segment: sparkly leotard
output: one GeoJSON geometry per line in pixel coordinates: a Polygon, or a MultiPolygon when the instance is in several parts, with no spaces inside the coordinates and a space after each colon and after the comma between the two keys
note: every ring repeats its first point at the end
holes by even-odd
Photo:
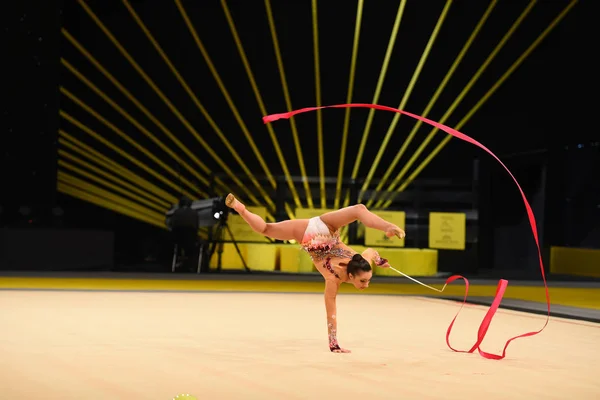
{"type": "Polygon", "coordinates": [[[338,247],[340,242],[339,231],[331,233],[327,225],[322,221],[320,217],[314,217],[310,219],[301,244],[303,250],[307,252],[313,261],[320,261],[325,259],[324,267],[339,279],[341,279],[334,270],[331,264],[331,258],[345,258],[352,259],[354,253],[346,249],[338,247]]]}

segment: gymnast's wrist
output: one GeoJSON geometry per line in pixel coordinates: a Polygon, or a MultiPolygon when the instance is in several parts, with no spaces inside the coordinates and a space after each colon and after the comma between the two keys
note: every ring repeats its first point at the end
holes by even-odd
{"type": "Polygon", "coordinates": [[[375,263],[378,267],[379,266],[385,265],[388,261],[387,259],[383,258],[378,255],[377,255],[375,259],[375,263]]]}

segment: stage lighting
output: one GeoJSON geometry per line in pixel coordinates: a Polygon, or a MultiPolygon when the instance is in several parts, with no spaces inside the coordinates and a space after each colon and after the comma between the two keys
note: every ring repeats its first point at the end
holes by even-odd
{"type": "MultiPolygon", "coordinates": [[[[215,197],[215,198],[199,200],[195,200],[188,204],[192,210],[194,210],[198,219],[198,227],[211,227],[215,225],[227,215],[228,209],[225,204],[224,198],[220,197],[215,197]]],[[[174,226],[172,218],[176,210],[180,209],[180,205],[174,205],[170,210],[166,212],[166,225],[171,231],[174,226]]]]}
{"type": "MultiPolygon", "coordinates": [[[[189,234],[189,227],[210,227],[207,249],[202,243],[198,265],[202,265],[202,255],[206,249],[208,259],[207,266],[216,250],[218,254],[217,268],[220,272],[224,238],[224,231],[228,231],[229,237],[228,241],[233,244],[239,256],[246,271],[250,271],[244,259],[231,230],[227,222],[230,208],[226,206],[224,197],[215,197],[210,199],[198,200],[192,201],[186,198],[182,198],[179,204],[173,206],[170,210],[166,212],[166,227],[176,235],[177,231],[187,230],[189,234]],[[181,208],[181,212],[176,212],[181,208]]],[[[173,271],[175,267],[176,254],[173,263],[173,271]]]]}

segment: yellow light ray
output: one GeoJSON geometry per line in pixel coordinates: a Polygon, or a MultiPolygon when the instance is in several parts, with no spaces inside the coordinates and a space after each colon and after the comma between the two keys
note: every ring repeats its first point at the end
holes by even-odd
{"type": "MultiPolygon", "coordinates": [[[[536,2],[532,0],[511,26],[510,28],[466,85],[439,121],[442,125],[448,119],[488,66],[531,11],[536,2]]],[[[437,132],[438,128],[433,128],[402,169],[392,182],[387,191],[389,193],[396,187],[408,170],[414,163],[420,154],[421,154],[437,132]]],[[[392,200],[388,200],[382,205],[385,209],[392,203],[392,200]]]]}
{"type": "Polygon", "coordinates": [[[110,171],[121,176],[125,179],[141,188],[145,188],[149,192],[161,197],[162,201],[153,196],[148,198],[166,205],[174,204],[178,202],[177,198],[164,190],[150,183],[113,160],[77,139],[63,130],[59,128],[59,144],[72,150],[110,171]]]}
{"type": "MultiPolygon", "coordinates": [[[[530,54],[552,30],[567,14],[575,5],[578,0],[572,0],[551,23],[525,51],[521,55],[496,82],[455,127],[456,130],[460,130],[468,121],[502,84],[523,62],[530,54]]],[[[419,166],[415,170],[397,190],[397,192],[403,191],[442,149],[451,140],[453,136],[447,135],[419,166]]]]}
{"type": "MultiPolygon", "coordinates": [[[[317,108],[321,106],[321,91],[320,70],[319,47],[318,14],[317,0],[311,0],[312,16],[313,38],[313,50],[314,58],[315,78],[316,104],[317,108]]],[[[326,199],[325,174],[324,159],[323,136],[322,114],[320,109],[316,110],[317,116],[317,138],[318,154],[320,186],[320,207],[325,209],[327,204],[326,199]]]]}
{"type": "Polygon", "coordinates": [[[193,38],[219,87],[247,140],[249,144],[265,173],[267,178],[274,189],[276,188],[276,182],[267,164],[253,139],[251,134],[248,129],[232,99],[210,57],[193,24],[180,0],[174,0],[193,38]]]}
{"type": "Polygon", "coordinates": [[[115,212],[128,216],[137,220],[142,221],[166,230],[164,219],[162,221],[154,216],[151,217],[134,209],[132,209],[117,203],[111,202],[99,196],[93,194],[85,190],[69,184],[60,180],[57,184],[57,191],[70,196],[115,212]]]}
{"type": "MultiPolygon", "coordinates": [[[[167,230],[165,222],[166,217],[164,213],[158,213],[127,199],[109,192],[94,185],[81,180],[62,171],[58,170],[57,177],[57,191],[71,195],[80,199],[134,218],[167,230]]],[[[199,228],[198,235],[206,239],[207,237],[207,228],[199,228]]]]}
{"type": "MultiPolygon", "coordinates": [[[[362,0],[358,0],[353,45],[351,60],[350,75],[349,79],[346,103],[351,103],[353,91],[356,65],[361,28],[362,16],[364,1],[362,0]]],[[[334,208],[338,208],[342,191],[341,189],[343,180],[343,176],[346,152],[348,132],[351,108],[346,108],[345,113],[342,137],[340,148],[340,156],[336,186],[336,191],[334,204],[334,208]]]]}
{"type": "MultiPolygon", "coordinates": [[[[149,196],[149,194],[142,191],[138,188],[119,179],[76,157],[68,153],[63,150],[59,150],[59,154],[63,157],[79,163],[109,179],[123,185],[132,191],[140,194],[145,197],[153,200],[160,204],[150,203],[154,205],[153,209],[158,209],[164,217],[165,212],[176,203],[178,202],[178,199],[169,195],[172,201],[171,203],[149,196]]],[[[84,153],[81,149],[66,141],[67,139],[63,137],[59,137],[59,143],[63,146],[68,147],[83,154],[83,155],[88,157],[97,161],[93,155],[84,153]]],[[[201,228],[199,233],[206,237],[206,228],[201,228]]],[[[59,160],[59,165],[69,168],[63,160],[59,160]]],[[[134,177],[139,181],[143,181],[142,179],[134,175],[134,177]]],[[[112,171],[114,172],[123,173],[120,171],[112,171]]],[[[144,199],[140,199],[144,203],[144,199]]],[[[132,180],[136,182],[136,179],[132,180]]],[[[130,192],[128,195],[131,196],[130,192]]]]}
{"type": "Polygon", "coordinates": [[[223,169],[234,182],[239,186],[240,190],[244,191],[251,201],[256,204],[260,204],[260,201],[247,188],[241,181],[205,141],[187,120],[157,86],[131,56],[110,31],[83,0],[77,0],[80,5],[115,46],[146,82],[155,92],[167,106],[178,118],[188,130],[223,169]]]}
{"type": "MultiPolygon", "coordinates": [[[[236,29],[235,23],[232,18],[225,0],[221,0],[222,7],[239,54],[241,58],[255,96],[262,114],[264,115],[268,115],[265,105],[257,85],[242,44],[236,29]]],[[[284,156],[281,150],[277,137],[271,124],[267,124],[266,127],[273,144],[280,163],[282,168],[293,198],[297,208],[302,206],[284,156]]],[[[293,211],[290,206],[286,203],[286,210],[291,219],[295,219],[293,211]]]]}
{"type": "MultiPolygon", "coordinates": [[[[161,141],[152,133],[150,132],[126,111],[115,102],[93,83],[81,73],[71,64],[63,58],[61,58],[61,63],[75,76],[99,96],[147,137],[176,161],[201,182],[208,186],[210,185],[209,179],[199,174],[198,171],[183,160],[172,150],[161,141]]],[[[199,194],[206,195],[202,190],[199,194]]],[[[200,189],[193,187],[195,191],[200,189]]]]}
{"type": "MultiPolygon", "coordinates": [[[[470,47],[482,28],[498,1],[492,0],[485,12],[482,16],[450,68],[447,72],[443,80],[438,87],[421,115],[427,117],[433,106],[443,91],[470,47]]],[[[381,191],[410,143],[423,122],[418,120],[387,170],[375,189],[375,193],[381,191]]],[[[366,204],[370,208],[375,200],[375,197],[371,197],[366,204]]],[[[383,201],[381,200],[376,204],[375,208],[380,207],[383,201]]]]}
{"type": "MultiPolygon", "coordinates": [[[[185,183],[199,194],[203,196],[208,196],[205,192],[197,188],[188,180],[184,177],[180,177],[178,172],[164,163],[164,162],[126,134],[123,131],[107,120],[68,90],[61,86],[60,88],[60,92],[93,116],[138,150],[164,169],[176,178],[178,178],[185,183]]],[[[186,195],[192,197],[196,197],[190,193],[192,192],[185,191],[186,195]]]]}
{"type": "MultiPolygon", "coordinates": [[[[131,15],[181,85],[213,129],[247,176],[262,195],[264,200],[270,208],[274,208],[274,203],[245,163],[235,148],[227,138],[195,94],[157,41],[127,0],[122,0],[131,15]]],[[[242,186],[241,181],[237,179],[237,175],[232,172],[227,165],[198,133],[166,96],[162,95],[161,98],[173,112],[177,115],[180,120],[192,133],[207,151],[238,185],[242,186]]],[[[253,201],[260,203],[252,195],[253,201]]],[[[251,197],[251,192],[245,191],[251,197]]],[[[150,78],[146,81],[149,82],[150,78]]]]}
{"type": "MultiPolygon", "coordinates": [[[[97,187],[84,183],[83,187],[66,174],[59,170],[57,185],[57,191],[75,198],[130,217],[166,230],[165,216],[147,209],[125,199],[106,193],[99,192],[97,187]]],[[[205,239],[207,238],[206,228],[201,228],[198,233],[199,236],[205,239]]]]}
{"type": "MultiPolygon", "coordinates": [[[[282,59],[278,41],[278,35],[276,30],[271,8],[270,4],[270,0],[265,0],[265,5],[270,29],[276,57],[280,77],[283,89],[285,101],[288,111],[292,111],[292,107],[282,59]]],[[[307,178],[302,151],[294,118],[293,117],[288,120],[290,120],[291,128],[302,179],[306,193],[307,202],[309,208],[314,208],[311,190],[307,178]]]]}
{"type": "MultiPolygon", "coordinates": [[[[94,197],[94,198],[83,197],[79,196],[80,199],[86,201],[90,201],[95,204],[112,210],[111,205],[115,195],[118,197],[118,203],[122,204],[127,210],[135,211],[138,219],[148,221],[144,217],[151,216],[149,217],[157,218],[158,226],[165,228],[164,223],[165,213],[156,214],[155,210],[150,210],[141,205],[106,191],[90,183],[87,183],[81,180],[75,181],[73,177],[66,173],[61,171],[57,179],[57,189],[60,193],[60,184],[65,185],[67,182],[71,189],[83,191],[81,193],[94,197]],[[73,189],[77,187],[79,189],[73,189]]],[[[78,148],[71,143],[67,142],[67,140],[72,140],[77,143],[77,139],[73,138],[64,131],[60,130],[61,137],[59,139],[59,143],[77,151],[95,161],[100,161],[101,166],[103,163],[110,164],[111,159],[106,159],[107,161],[103,162],[101,156],[96,159],[95,155],[85,153],[82,148],[78,148]]],[[[166,210],[179,201],[178,199],[167,194],[167,197],[170,197],[171,203],[156,199],[156,201],[163,205],[163,209],[166,210]]],[[[145,182],[151,190],[154,186],[148,183],[136,175],[129,173],[134,177],[133,181],[137,183],[140,182],[143,187],[145,182]]],[[[204,238],[207,238],[206,228],[200,228],[199,235],[204,238]]],[[[111,171],[124,175],[124,172],[128,172],[127,170],[119,171],[118,168],[121,168],[115,163],[116,168],[111,171]]],[[[148,197],[147,193],[145,193],[134,187],[125,183],[128,188],[132,188],[146,197],[148,197]]],[[[115,181],[115,177],[112,177],[108,174],[105,175],[110,179],[115,181]]],[[[68,154],[66,158],[76,159],[77,158],[68,154]]],[[[66,155],[62,149],[58,151],[63,155],[66,155]]],[[[94,168],[94,166],[88,164],[87,166],[94,168]]],[[[156,191],[161,191],[157,187],[156,191]]],[[[80,143],[85,147],[84,143],[80,143]]],[[[78,160],[84,163],[85,161],[78,160]]]]}
{"type": "MultiPolygon", "coordinates": [[[[104,179],[96,175],[92,174],[61,159],[58,159],[58,166],[63,168],[63,170],[68,170],[108,188],[112,189],[113,191],[124,195],[154,210],[164,214],[170,207],[161,206],[151,202],[141,196],[135,194],[133,190],[127,190],[104,179]]],[[[60,155],[65,158],[69,158],[73,156],[61,150],[59,150],[60,155]]]]}
{"type": "MultiPolygon", "coordinates": [[[[435,27],[422,54],[418,64],[413,74],[408,86],[398,107],[398,109],[404,109],[405,105],[408,100],[421,71],[440,30],[446,17],[452,3],[452,0],[447,0],[445,5],[439,17],[435,27]]],[[[399,120],[401,114],[396,113],[382,143],[379,147],[379,150],[359,193],[359,201],[362,201],[362,195],[367,189],[374,174],[377,168],[389,141],[399,120]]]]}
{"type": "Polygon", "coordinates": [[[191,198],[195,198],[192,194],[185,190],[178,188],[173,182],[146,165],[117,146],[113,144],[91,129],[64,111],[60,109],[60,116],[64,118],[95,139],[111,149],[150,174],[175,190],[182,193],[191,198]]]}
{"type": "MultiPolygon", "coordinates": [[[[167,128],[136,98],[107,70],[92,56],[90,52],[75,39],[66,29],[62,28],[61,32],[66,39],[95,67],[124,95],[151,121],[174,143],[206,173],[211,174],[212,172],[204,163],[200,161],[192,151],[186,146],[167,128]]],[[[219,178],[214,181],[228,192],[231,189],[223,183],[219,178]]]]}
{"type": "MultiPolygon", "coordinates": [[[[113,202],[109,201],[103,197],[97,196],[83,189],[64,182],[58,182],[57,187],[57,191],[64,194],[118,213],[129,217],[155,226],[162,229],[167,230],[164,219],[164,216],[162,219],[157,216],[150,217],[137,211],[113,202]]],[[[198,236],[206,240],[208,237],[206,228],[201,228],[198,233],[198,236]]]]}
{"type": "MultiPolygon", "coordinates": [[[[380,72],[375,92],[371,103],[377,105],[383,85],[393,50],[397,37],[406,4],[406,0],[401,0],[397,12],[384,59],[380,72]]],[[[358,176],[359,169],[366,145],[375,113],[375,109],[370,109],[363,133],[360,145],[356,157],[352,174],[352,179],[354,179],[358,176]]],[[[349,193],[348,191],[344,202],[344,206],[349,205],[349,193]]]]}
{"type": "MultiPolygon", "coordinates": [[[[102,177],[112,181],[123,188],[127,188],[127,192],[133,195],[138,194],[142,199],[135,198],[140,202],[161,211],[168,209],[172,203],[167,202],[153,196],[128,182],[117,177],[64,150],[58,149],[58,164],[81,175],[92,174],[64,160],[68,160],[88,169],[97,175],[91,179],[96,180],[102,177]]],[[[65,141],[63,138],[59,138],[59,146],[66,147],[72,150],[77,149],[74,145],[65,141]]],[[[116,191],[125,189],[114,189],[116,191]]]]}
{"type": "Polygon", "coordinates": [[[90,193],[103,198],[114,203],[131,209],[150,218],[157,218],[158,216],[162,216],[164,222],[164,215],[149,209],[141,205],[121,196],[112,193],[95,185],[78,178],[59,169],[57,172],[57,181],[69,184],[72,186],[77,187],[90,193]]]}

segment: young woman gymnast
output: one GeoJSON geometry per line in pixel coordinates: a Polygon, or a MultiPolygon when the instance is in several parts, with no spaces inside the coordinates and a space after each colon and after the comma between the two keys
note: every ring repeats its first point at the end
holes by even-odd
{"type": "Polygon", "coordinates": [[[256,232],[268,237],[278,240],[295,240],[310,255],[312,262],[325,279],[325,302],[329,343],[330,351],[338,353],[349,353],[350,351],[339,346],[337,338],[336,303],[336,297],[341,283],[350,283],[360,290],[367,288],[373,274],[371,264],[385,268],[389,266],[387,260],[381,257],[374,249],[368,248],[361,254],[357,253],[340,241],[339,231],[341,227],[345,226],[355,221],[359,221],[367,227],[377,229],[385,232],[386,236],[404,238],[406,233],[399,227],[384,220],[371,212],[362,203],[342,208],[338,210],[325,213],[318,217],[282,221],[274,223],[266,223],[263,218],[247,210],[244,204],[237,199],[232,194],[228,194],[225,202],[227,206],[235,210],[249,225],[256,232]]]}

